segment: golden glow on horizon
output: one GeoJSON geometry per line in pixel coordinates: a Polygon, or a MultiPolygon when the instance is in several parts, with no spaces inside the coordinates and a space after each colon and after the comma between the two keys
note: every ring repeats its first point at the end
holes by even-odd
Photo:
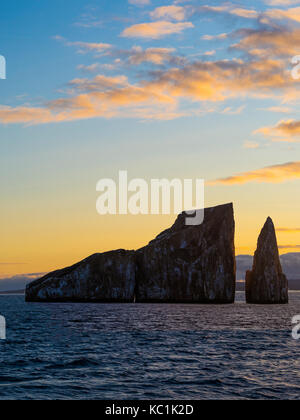
{"type": "MultiPolygon", "coordinates": [[[[300,139],[300,120],[297,115],[300,81],[293,76],[292,57],[300,53],[300,7],[292,7],[294,0],[272,0],[261,6],[239,7],[227,2],[217,6],[206,5],[195,8],[189,4],[155,5],[149,1],[134,1],[142,7],[134,8],[135,20],[123,15],[111,25],[111,15],[103,16],[103,26],[89,27],[88,43],[83,25],[78,32],[78,25],[65,25],[65,34],[53,36],[50,45],[56,54],[56,45],[61,59],[69,53],[78,67],[62,68],[61,78],[49,77],[49,86],[39,94],[43,100],[36,100],[36,81],[26,77],[30,72],[27,67],[23,79],[35,87],[25,95],[12,89],[17,99],[7,96],[0,105],[0,124],[3,131],[3,193],[1,212],[0,277],[26,273],[47,272],[70,265],[94,253],[121,248],[136,249],[145,245],[159,233],[172,225],[176,216],[98,216],[95,209],[94,184],[97,180],[98,165],[104,173],[117,172],[124,163],[152,178],[162,172],[166,178],[172,173],[183,178],[188,171],[190,178],[208,177],[206,207],[231,202],[235,204],[237,254],[254,254],[259,233],[267,217],[271,216],[276,226],[280,253],[300,250],[300,204],[299,200],[300,162],[296,160],[300,139]],[[213,16],[223,16],[211,25],[213,16]],[[105,25],[113,26],[112,31],[106,31],[105,25]],[[236,25],[231,30],[233,16],[236,25]],[[27,127],[43,123],[42,127],[27,127]]],[[[32,49],[41,47],[33,42],[32,49]]]]}
{"type": "MultiPolygon", "coordinates": [[[[173,224],[176,216],[99,216],[95,214],[85,218],[78,214],[72,216],[62,215],[57,217],[48,214],[45,218],[34,214],[25,224],[20,221],[13,232],[8,226],[3,232],[6,239],[0,246],[1,262],[15,262],[20,264],[10,264],[0,265],[0,278],[12,276],[18,274],[48,272],[71,265],[96,252],[103,252],[121,248],[128,249],[137,249],[145,245],[159,233],[173,224]]],[[[264,216],[258,224],[255,216],[245,217],[236,211],[236,254],[253,254],[256,248],[258,235],[265,221],[264,216]]],[[[282,243],[287,248],[280,248],[280,253],[296,252],[300,249],[286,244],[288,234],[277,230],[279,247],[282,243]]],[[[293,242],[297,243],[298,237],[300,245],[300,232],[296,232],[293,236],[293,242]]]]}

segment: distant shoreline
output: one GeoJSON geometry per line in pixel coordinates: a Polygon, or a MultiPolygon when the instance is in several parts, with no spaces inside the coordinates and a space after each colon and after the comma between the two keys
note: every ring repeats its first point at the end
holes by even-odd
{"type": "Polygon", "coordinates": [[[1,292],[0,290],[0,295],[23,295],[25,294],[25,290],[18,290],[14,291],[3,291],[1,292]]]}

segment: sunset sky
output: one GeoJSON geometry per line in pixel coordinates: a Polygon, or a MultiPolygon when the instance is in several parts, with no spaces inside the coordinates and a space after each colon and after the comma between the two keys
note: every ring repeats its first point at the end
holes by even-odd
{"type": "Polygon", "coordinates": [[[175,216],[99,216],[96,211],[96,182],[102,178],[117,178],[119,170],[128,170],[129,178],[205,178],[206,207],[234,201],[237,226],[236,239],[237,254],[253,254],[258,235],[268,215],[272,217],[277,228],[281,253],[300,251],[300,107],[300,83],[292,58],[300,54],[300,2],[292,0],[241,1],[236,3],[215,1],[108,0],[36,1],[12,0],[1,5],[0,24],[0,52],[7,60],[7,80],[0,80],[0,151],[1,215],[0,279],[24,274],[30,277],[72,264],[92,253],[119,248],[133,249],[142,246],[173,222],[175,216]]]}

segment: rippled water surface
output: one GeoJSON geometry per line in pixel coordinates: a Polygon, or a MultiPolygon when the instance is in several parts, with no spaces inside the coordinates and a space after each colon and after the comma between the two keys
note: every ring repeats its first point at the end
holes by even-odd
{"type": "Polygon", "coordinates": [[[290,292],[290,305],[276,306],[251,306],[243,303],[243,293],[238,293],[236,304],[223,306],[193,305],[156,305],[130,304],[126,305],[84,304],[46,304],[24,303],[24,296],[0,296],[0,314],[7,318],[7,341],[0,341],[0,399],[199,399],[232,398],[298,399],[300,395],[300,376],[299,372],[300,342],[291,338],[291,318],[300,313],[300,292],[290,292]]]}

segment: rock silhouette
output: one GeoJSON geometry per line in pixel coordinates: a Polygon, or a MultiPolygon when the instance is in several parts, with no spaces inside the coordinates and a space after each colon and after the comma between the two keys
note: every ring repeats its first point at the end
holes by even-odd
{"type": "Polygon", "coordinates": [[[288,303],[288,281],[286,277],[283,273],[280,261],[276,236],[275,229],[272,219],[268,218],[260,234],[258,241],[257,249],[254,256],[253,266],[252,271],[247,271],[246,276],[246,299],[247,303],[260,304],[283,304],[288,303]]]}
{"type": "Polygon", "coordinates": [[[204,224],[197,226],[185,227],[185,214],[180,215],[173,226],[161,234],[147,246],[137,252],[138,275],[137,280],[138,291],[137,295],[140,302],[159,302],[163,301],[180,302],[223,303],[234,303],[236,276],[234,239],[235,225],[232,205],[224,205],[205,210],[204,224]]]}
{"type": "Polygon", "coordinates": [[[233,303],[235,296],[236,272],[234,238],[235,227],[233,205],[229,204],[206,209],[203,225],[195,226],[186,226],[184,213],[179,215],[173,226],[162,233],[147,246],[137,251],[129,251],[121,250],[100,254],[93,255],[71,267],[53,272],[40,279],[29,284],[26,289],[26,301],[65,302],[129,302],[220,303],[233,303]]]}

